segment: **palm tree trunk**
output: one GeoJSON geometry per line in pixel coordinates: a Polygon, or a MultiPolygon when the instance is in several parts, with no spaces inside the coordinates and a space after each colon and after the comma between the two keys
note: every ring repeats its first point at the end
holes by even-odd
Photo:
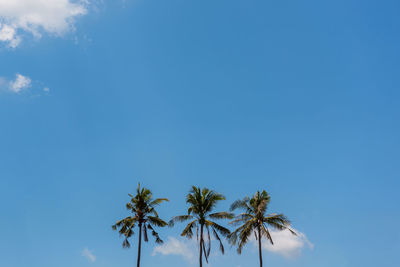
{"type": "Polygon", "coordinates": [[[200,264],[200,267],[202,267],[202,260],[203,244],[203,225],[201,225],[200,238],[200,256],[199,260],[200,264]]]}
{"type": "Polygon", "coordinates": [[[259,225],[258,227],[258,235],[259,251],[259,255],[260,267],[262,267],[263,263],[262,265],[262,252],[261,237],[261,230],[259,225]]]}
{"type": "Polygon", "coordinates": [[[141,251],[141,245],[142,229],[142,225],[143,224],[139,223],[139,236],[138,251],[137,263],[137,267],[140,267],[140,263],[141,251]]]}

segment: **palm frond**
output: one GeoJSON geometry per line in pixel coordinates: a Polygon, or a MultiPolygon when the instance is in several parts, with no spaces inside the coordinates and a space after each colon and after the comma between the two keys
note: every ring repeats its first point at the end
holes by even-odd
{"type": "Polygon", "coordinates": [[[263,225],[260,226],[261,236],[259,237],[260,239],[262,235],[263,237],[264,236],[269,240],[272,245],[274,245],[274,243],[269,231],[268,228],[267,228],[263,225]]]}
{"type": "Polygon", "coordinates": [[[168,224],[170,227],[175,226],[173,225],[177,222],[182,222],[195,218],[191,215],[179,215],[181,216],[176,216],[171,219],[168,224]]]}
{"type": "Polygon", "coordinates": [[[151,216],[147,216],[147,220],[151,225],[159,227],[164,227],[168,225],[168,223],[161,219],[162,218],[151,216]]]}
{"type": "Polygon", "coordinates": [[[144,241],[147,242],[148,242],[147,227],[145,223],[143,225],[143,229],[144,241]]]}
{"type": "Polygon", "coordinates": [[[217,193],[213,191],[208,190],[206,195],[204,195],[204,209],[205,213],[207,213],[211,211],[216,205],[219,202],[217,201],[225,200],[225,197],[221,194],[217,193]]]}
{"type": "Polygon", "coordinates": [[[148,225],[148,227],[152,232],[152,236],[155,238],[155,242],[159,244],[163,243],[163,241],[159,236],[159,235],[154,229],[151,225],[148,225]]]}
{"type": "Polygon", "coordinates": [[[221,212],[211,213],[219,201],[226,199],[223,195],[207,188],[202,188],[194,186],[193,185],[186,197],[186,201],[189,206],[187,211],[187,215],[177,216],[170,220],[169,225],[172,226],[177,222],[187,221],[185,220],[193,219],[185,228],[181,234],[181,235],[192,239],[194,227],[196,227],[196,232],[197,240],[199,243],[199,248],[202,254],[204,251],[204,257],[207,263],[211,250],[211,230],[216,237],[216,238],[220,243],[220,248],[222,252],[224,252],[224,248],[218,233],[224,236],[228,236],[231,232],[226,228],[207,219],[209,218],[214,219],[231,219],[235,216],[231,213],[225,212],[221,212]],[[201,233],[199,237],[199,228],[202,228],[201,233]],[[204,227],[207,232],[204,234],[204,227]]]}
{"type": "Polygon", "coordinates": [[[291,225],[290,224],[290,222],[288,218],[283,214],[277,214],[273,213],[275,214],[268,214],[268,215],[264,217],[263,221],[267,223],[275,223],[287,226],[291,225]]]}
{"type": "Polygon", "coordinates": [[[219,242],[220,246],[220,250],[223,255],[224,253],[224,247],[222,242],[218,234],[215,229],[213,229],[213,233],[215,237],[219,242]]]}
{"type": "Polygon", "coordinates": [[[155,232],[153,226],[163,227],[167,225],[166,222],[159,218],[158,214],[154,207],[165,201],[169,201],[164,198],[153,199],[153,196],[150,190],[146,188],[141,188],[139,183],[135,194],[137,195],[129,194],[130,200],[126,205],[126,208],[131,211],[134,215],[125,218],[121,220],[116,222],[112,227],[113,230],[118,230],[119,234],[125,237],[122,245],[127,248],[130,247],[129,238],[134,234],[133,229],[137,224],[141,225],[143,227],[142,232],[144,236],[144,241],[147,242],[148,238],[147,229],[151,230],[153,235],[158,243],[162,242],[157,232],[155,232]]]}
{"type": "Polygon", "coordinates": [[[239,233],[238,234],[238,246],[237,250],[238,254],[241,254],[242,249],[244,246],[249,240],[251,234],[254,228],[254,224],[250,221],[243,225],[243,227],[239,233]]]}
{"type": "Polygon", "coordinates": [[[153,200],[149,203],[150,204],[148,205],[153,207],[158,205],[162,203],[163,202],[169,202],[169,199],[165,198],[160,198],[153,200]]]}
{"type": "Polygon", "coordinates": [[[209,214],[209,217],[215,219],[231,219],[235,216],[234,215],[233,213],[223,212],[216,212],[218,213],[209,214]]]}
{"type": "Polygon", "coordinates": [[[233,220],[228,224],[237,225],[243,223],[254,218],[254,215],[246,213],[242,213],[242,214],[237,215],[234,220],[233,220]]]}
{"type": "Polygon", "coordinates": [[[131,245],[130,244],[128,240],[128,238],[125,238],[122,244],[123,248],[130,248],[131,245]]]}
{"type": "Polygon", "coordinates": [[[280,230],[284,230],[286,229],[290,231],[293,235],[297,235],[290,227],[290,222],[285,215],[281,214],[270,214],[263,218],[264,223],[265,223],[271,226],[276,229],[280,230]]]}
{"type": "Polygon", "coordinates": [[[241,200],[237,200],[232,203],[230,207],[230,211],[233,211],[237,209],[251,210],[251,208],[249,207],[247,203],[249,202],[249,198],[247,197],[245,197],[245,198],[241,200]]]}
{"type": "Polygon", "coordinates": [[[214,222],[208,220],[206,221],[208,225],[209,225],[218,232],[222,235],[226,237],[231,233],[230,230],[214,222]]]}
{"type": "Polygon", "coordinates": [[[194,220],[187,225],[183,231],[182,230],[181,236],[185,236],[189,238],[190,239],[192,238],[193,234],[193,227],[196,226],[197,219],[194,220]]]}
{"type": "Polygon", "coordinates": [[[205,258],[207,263],[208,263],[208,256],[206,250],[205,243],[203,239],[202,247],[204,255],[205,258]]]}
{"type": "Polygon", "coordinates": [[[207,257],[210,255],[211,247],[211,240],[209,226],[206,226],[207,232],[208,242],[207,257]]]}
{"type": "Polygon", "coordinates": [[[276,229],[281,230],[287,229],[294,234],[296,233],[289,228],[291,222],[282,214],[273,214],[265,215],[268,208],[268,204],[270,203],[270,195],[265,190],[261,191],[257,191],[251,198],[245,197],[244,199],[235,201],[231,206],[231,210],[240,209],[245,210],[245,212],[238,215],[229,223],[235,225],[241,225],[228,236],[229,243],[238,246],[237,250],[240,255],[243,247],[249,240],[250,235],[254,232],[256,239],[260,240],[264,236],[273,244],[272,238],[268,229],[264,224],[269,225],[276,229]]]}

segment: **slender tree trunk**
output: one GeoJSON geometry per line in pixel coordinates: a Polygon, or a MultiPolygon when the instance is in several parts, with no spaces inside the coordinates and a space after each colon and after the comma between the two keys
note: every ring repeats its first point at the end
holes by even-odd
{"type": "Polygon", "coordinates": [[[200,267],[202,267],[202,260],[203,244],[203,225],[201,225],[200,238],[200,256],[199,260],[200,264],[200,267]]]}
{"type": "Polygon", "coordinates": [[[139,223],[139,236],[138,251],[137,263],[137,267],[140,267],[140,263],[141,251],[141,245],[142,229],[142,225],[143,224],[139,223]]]}
{"type": "Polygon", "coordinates": [[[260,267],[264,266],[263,265],[262,260],[262,252],[261,237],[261,230],[259,225],[258,227],[258,235],[259,251],[259,255],[260,267]]]}

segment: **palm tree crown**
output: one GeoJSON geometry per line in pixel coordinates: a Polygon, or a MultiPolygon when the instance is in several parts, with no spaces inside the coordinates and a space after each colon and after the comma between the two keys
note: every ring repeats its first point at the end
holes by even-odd
{"type": "Polygon", "coordinates": [[[156,243],[161,243],[163,242],[156,231],[154,229],[155,226],[159,227],[163,227],[167,225],[167,223],[159,217],[155,207],[161,203],[169,199],[163,198],[153,199],[151,191],[145,188],[141,189],[139,183],[137,190],[136,196],[129,194],[131,198],[130,202],[126,204],[126,208],[132,212],[134,216],[129,216],[116,222],[112,227],[113,231],[119,229],[119,233],[124,236],[124,240],[122,244],[123,248],[129,248],[130,244],[128,239],[134,234],[133,230],[136,225],[139,229],[138,260],[138,267],[140,264],[141,237],[143,232],[144,241],[148,243],[148,237],[147,230],[149,229],[155,239],[156,243]]]}
{"type": "Polygon", "coordinates": [[[189,238],[189,239],[193,237],[193,231],[196,230],[197,239],[199,243],[200,255],[199,260],[202,267],[202,255],[203,253],[207,263],[211,248],[211,243],[210,232],[212,232],[215,237],[219,242],[221,252],[224,253],[224,247],[219,234],[226,237],[231,233],[228,229],[213,221],[211,219],[233,219],[233,214],[226,212],[211,213],[218,202],[226,198],[222,195],[206,188],[201,189],[197,187],[193,186],[186,198],[186,202],[190,205],[187,212],[187,215],[175,216],[169,223],[170,226],[173,226],[175,222],[181,222],[191,220],[184,229],[180,235],[189,238]],[[205,231],[207,235],[207,245],[204,237],[205,231]],[[200,235],[198,234],[200,229],[200,235]]]}
{"type": "Polygon", "coordinates": [[[259,246],[260,266],[262,266],[261,243],[262,237],[266,238],[273,244],[273,240],[269,231],[268,226],[280,230],[288,229],[291,233],[296,234],[294,231],[289,228],[290,222],[284,214],[266,214],[267,209],[270,202],[270,196],[264,189],[262,192],[258,191],[256,193],[252,198],[246,197],[244,199],[235,201],[231,206],[231,211],[238,209],[244,210],[244,212],[236,216],[234,220],[230,223],[236,225],[241,225],[228,236],[231,243],[238,246],[237,251],[240,254],[244,245],[248,242],[253,231],[257,240],[258,240],[259,246]]]}

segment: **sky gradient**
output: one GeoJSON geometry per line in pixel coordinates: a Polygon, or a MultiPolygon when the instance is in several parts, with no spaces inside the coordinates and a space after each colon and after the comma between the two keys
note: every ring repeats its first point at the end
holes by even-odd
{"type": "MultiPolygon", "coordinates": [[[[43,12],[45,18],[57,11],[58,17],[27,29],[18,18],[27,17],[18,7],[9,8],[5,0],[0,2],[0,267],[39,267],[134,266],[136,261],[136,242],[130,250],[121,249],[122,240],[110,227],[116,220],[128,215],[124,205],[129,200],[128,193],[134,193],[138,182],[151,189],[156,197],[168,197],[170,202],[159,207],[160,216],[167,220],[186,211],[185,196],[192,185],[206,186],[228,197],[216,209],[225,211],[234,200],[264,189],[271,194],[270,212],[284,212],[298,231],[305,235],[299,255],[290,257],[264,250],[264,266],[287,267],[354,267],[399,266],[400,232],[399,186],[400,130],[400,34],[399,1],[361,1],[349,0],[327,1],[238,1],[144,0],[71,2],[67,0],[55,0],[66,4],[61,8],[43,12]]],[[[239,257],[232,248],[222,257],[215,246],[209,266],[228,267],[258,266],[257,250],[251,243],[239,257]]],[[[149,242],[143,247],[142,266],[191,266],[191,262],[180,255],[165,255],[154,253],[155,243],[149,242]]],[[[163,240],[182,244],[187,240],[178,238],[183,224],[159,231],[163,240]]]]}

